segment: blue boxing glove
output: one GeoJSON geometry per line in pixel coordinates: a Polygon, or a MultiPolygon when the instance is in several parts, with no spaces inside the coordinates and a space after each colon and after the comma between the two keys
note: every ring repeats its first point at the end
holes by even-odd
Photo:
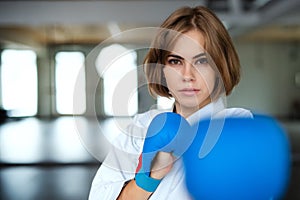
{"type": "Polygon", "coordinates": [[[161,180],[151,178],[150,175],[151,167],[151,163],[156,154],[160,151],[173,153],[173,155],[178,156],[182,155],[191,143],[192,139],[188,139],[194,135],[190,133],[190,125],[183,117],[178,114],[170,112],[165,112],[158,115],[154,117],[149,126],[147,132],[145,140],[141,157],[142,157],[142,163],[141,168],[136,175],[135,179],[137,185],[145,190],[153,193],[158,186],[161,180]]]}
{"type": "MultiPolygon", "coordinates": [[[[195,199],[218,200],[222,199],[239,200],[262,200],[277,199],[281,198],[286,188],[289,179],[290,169],[290,148],[288,140],[284,131],[275,120],[268,116],[256,115],[252,118],[226,118],[223,124],[220,136],[217,142],[208,154],[204,158],[199,157],[199,152],[206,134],[210,134],[210,125],[213,120],[207,120],[201,121],[193,126],[197,128],[198,132],[192,144],[183,156],[186,178],[186,186],[191,195],[195,199]]],[[[214,123],[218,125],[223,123],[214,123]]]]}

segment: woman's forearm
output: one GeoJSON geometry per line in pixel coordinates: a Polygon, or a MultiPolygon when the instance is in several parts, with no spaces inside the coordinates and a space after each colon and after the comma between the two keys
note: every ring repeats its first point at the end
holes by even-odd
{"type": "Polygon", "coordinates": [[[131,180],[122,190],[117,200],[146,200],[150,197],[152,193],[142,189],[136,184],[135,180],[131,180]]]}

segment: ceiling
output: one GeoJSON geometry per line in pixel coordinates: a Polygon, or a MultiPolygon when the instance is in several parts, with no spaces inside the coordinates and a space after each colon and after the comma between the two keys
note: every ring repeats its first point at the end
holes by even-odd
{"type": "MultiPolygon", "coordinates": [[[[182,6],[187,6],[204,5],[212,9],[221,19],[227,27],[232,37],[239,39],[250,40],[300,41],[300,0],[187,0],[166,0],[160,1],[156,0],[152,1],[142,0],[114,0],[110,1],[94,0],[47,0],[32,0],[0,1],[0,44],[5,45],[15,44],[29,46],[39,46],[47,44],[80,44],[87,43],[91,44],[99,43],[117,33],[143,27],[158,27],[166,17],[173,11],[182,6]]],[[[134,42],[142,42],[149,39],[152,36],[146,31],[128,38],[134,42]]]]}

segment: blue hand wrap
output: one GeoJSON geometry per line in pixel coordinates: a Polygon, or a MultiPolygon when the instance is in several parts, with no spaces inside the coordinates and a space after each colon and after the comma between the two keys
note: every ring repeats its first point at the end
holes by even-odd
{"type": "Polygon", "coordinates": [[[162,181],[159,179],[155,179],[150,177],[146,174],[144,172],[140,172],[136,174],[135,179],[137,185],[141,188],[149,192],[154,192],[160,183],[162,181]]]}

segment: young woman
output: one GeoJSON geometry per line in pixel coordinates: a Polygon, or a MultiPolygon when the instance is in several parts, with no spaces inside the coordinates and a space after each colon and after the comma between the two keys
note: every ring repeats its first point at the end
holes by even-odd
{"type": "MultiPolygon", "coordinates": [[[[205,7],[199,6],[193,8],[187,7],[180,8],[171,14],[162,24],[145,59],[144,66],[150,92],[153,96],[171,97],[175,99],[173,111],[186,118],[188,122],[192,124],[206,117],[230,116],[251,117],[251,112],[241,108],[225,108],[224,97],[230,94],[232,90],[238,83],[240,79],[240,63],[228,32],[215,14],[205,7]]],[[[156,179],[161,179],[160,183],[154,192],[149,192],[139,187],[135,181],[135,173],[143,147],[144,138],[148,127],[153,117],[162,111],[152,110],[145,113],[137,115],[129,126],[126,134],[121,134],[115,141],[114,146],[95,176],[91,189],[89,198],[93,200],[116,199],[160,199],[182,199],[186,200],[191,198],[185,186],[185,180],[183,164],[180,158],[175,158],[172,153],[158,152],[152,163],[150,177],[156,179]]]]}

